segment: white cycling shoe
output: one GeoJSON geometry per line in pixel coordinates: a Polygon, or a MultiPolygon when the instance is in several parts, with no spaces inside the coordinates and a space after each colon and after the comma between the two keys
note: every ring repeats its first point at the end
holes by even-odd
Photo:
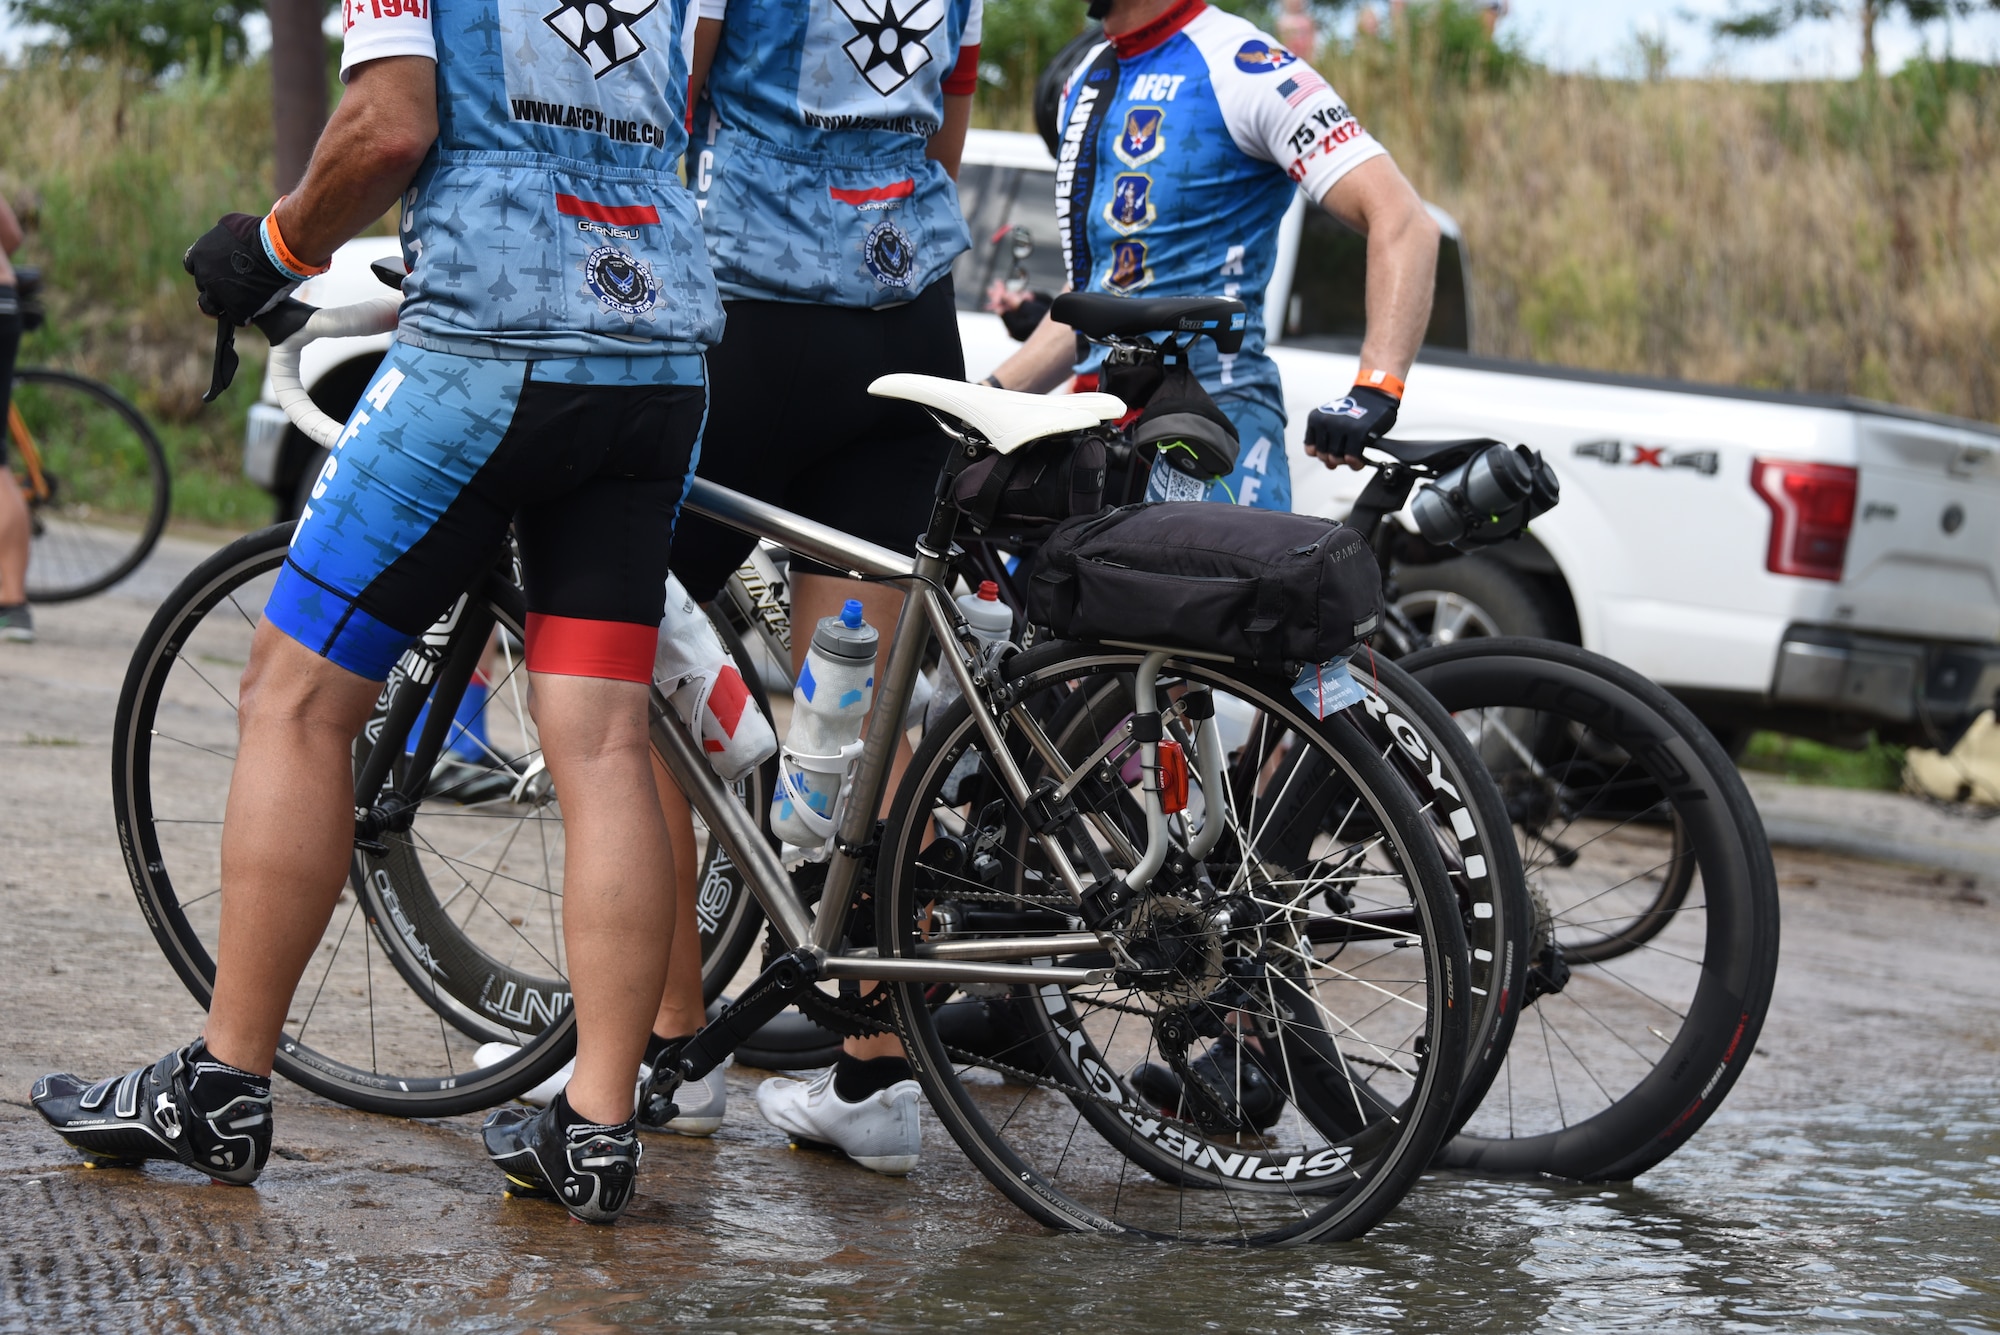
{"type": "MultiPolygon", "coordinates": [[[[726,1061],[699,1080],[682,1085],[676,1096],[677,1116],[660,1127],[641,1120],[646,1129],[664,1130],[691,1137],[706,1137],[715,1134],[724,1119],[727,1095],[725,1073],[730,1062],[726,1061]]],[[[517,1097],[519,1102],[535,1106],[547,1106],[566,1086],[575,1070],[573,1060],[547,1079],[517,1097]]],[[[482,1045],[475,1054],[476,1066],[490,1066],[509,1058],[520,1050],[516,1045],[493,1042],[482,1045]]],[[[641,1064],[634,1099],[642,1108],[653,1068],[641,1064]]]]}
{"type": "Polygon", "coordinates": [[[797,1141],[833,1146],[864,1167],[888,1176],[906,1176],[918,1163],[920,1143],[918,1104],[921,1089],[914,1080],[902,1080],[853,1104],[841,1099],[833,1087],[835,1069],[830,1067],[810,1082],[783,1077],[768,1078],[757,1088],[757,1106],[765,1119],[797,1141]]]}

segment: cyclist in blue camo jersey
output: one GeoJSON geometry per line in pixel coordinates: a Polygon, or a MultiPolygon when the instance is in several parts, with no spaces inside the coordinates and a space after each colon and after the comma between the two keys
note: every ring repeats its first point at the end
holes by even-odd
{"type": "MultiPolygon", "coordinates": [[[[1358,461],[1366,442],[1389,431],[1429,315],[1439,231],[1401,172],[1328,84],[1303,61],[1248,22],[1197,0],[1092,0],[1106,36],[1067,73],[1061,104],[1056,203],[1071,289],[1125,296],[1234,296],[1248,307],[1246,338],[1238,354],[1219,354],[1208,339],[1195,342],[1191,369],[1238,430],[1241,451],[1233,474],[1211,486],[1159,465],[1148,482],[1151,499],[1213,499],[1278,510],[1290,509],[1291,487],[1284,447],[1285,412],[1277,367],[1265,351],[1264,293],[1275,263],[1279,225],[1297,189],[1368,239],[1367,328],[1357,382],[1345,397],[1312,412],[1306,434],[1306,450],[1329,465],[1358,461]]],[[[1048,319],[988,380],[1007,388],[1043,392],[1074,373],[1091,388],[1102,350],[1078,363],[1072,332],[1048,319]]]]}
{"type": "MultiPolygon", "coordinates": [[[[1072,289],[1125,296],[1233,296],[1247,305],[1246,334],[1238,354],[1219,354],[1209,339],[1194,343],[1190,369],[1237,429],[1241,451],[1233,474],[1210,485],[1156,462],[1148,481],[1148,500],[1216,500],[1276,510],[1290,509],[1290,475],[1284,448],[1285,415],[1278,369],[1264,349],[1264,295],[1275,263],[1279,225],[1297,190],[1367,239],[1366,328],[1356,383],[1344,397],[1311,412],[1304,447],[1327,466],[1360,465],[1366,444],[1390,431],[1430,313],[1439,231],[1405,177],[1328,84],[1291,52],[1246,21],[1195,0],[1092,0],[1091,16],[1103,19],[1106,40],[1088,50],[1066,76],[1058,122],[1057,214],[1072,289]]],[[[1079,389],[1093,387],[1101,349],[1079,364],[1073,332],[1048,318],[987,382],[1010,389],[1047,391],[1075,372],[1079,389]]],[[[1261,1069],[1256,1036],[1222,1038],[1193,1063],[1218,1088],[1239,1090],[1246,1114],[1261,1128],[1275,1123],[1286,1102],[1280,1084],[1261,1069]]],[[[1136,1093],[1171,1111],[1181,1103],[1180,1078],[1159,1063],[1143,1063],[1127,1076],[1136,1093]]]]}
{"type": "MultiPolygon", "coordinates": [[[[948,441],[921,407],[867,395],[874,378],[896,371],[964,377],[949,268],[969,244],[953,181],[970,119],[982,15],[980,0],[825,0],[783,5],[701,0],[689,168],[729,326],[710,358],[712,405],[700,475],[901,552],[911,552],[928,518],[948,441]]],[[[817,1081],[767,1080],[757,1093],[760,1113],[798,1140],[831,1144],[876,1172],[908,1173],[918,1157],[918,1089],[894,1035],[848,1040],[836,1065],[817,1081]]],[[[887,634],[901,610],[904,593],[795,559],[792,568],[793,651],[801,661],[817,621],[859,598],[869,622],[887,634]]],[[[676,550],[674,567],[694,598],[709,601],[752,546],[749,538],[691,519],[676,550]]],[[[666,1033],[700,1017],[699,978],[692,949],[673,975],[657,1029],[666,1033]]]]}
{"type": "Polygon", "coordinates": [[[272,1142],[270,1071],[290,1000],[345,881],[352,848],[351,748],[392,666],[498,555],[511,524],[521,546],[528,613],[525,652],[545,761],[562,795],[566,825],[564,933],[579,1031],[575,1078],[545,1110],[501,1109],[484,1126],[487,1149],[515,1187],[555,1197],[577,1219],[610,1223],[630,1202],[641,1152],[633,1115],[636,1079],[665,980],[666,958],[628,943],[673,936],[672,859],[652,776],[647,707],[675,518],[697,455],[706,402],[702,353],[722,329],[693,199],[676,173],[685,140],[685,0],[347,0],[342,75],[349,85],[299,188],[262,217],[228,214],[186,254],[204,313],[244,325],[327,266],[333,251],[401,199],[406,292],[397,339],[331,452],[258,627],[240,697],[240,741],[222,836],[222,921],[213,999],[202,1037],[150,1065],[97,1083],[58,1073],[36,1081],[31,1100],[62,1136],[97,1163],[174,1159],[225,1183],[248,1184],[263,1170],[272,1142]]]}

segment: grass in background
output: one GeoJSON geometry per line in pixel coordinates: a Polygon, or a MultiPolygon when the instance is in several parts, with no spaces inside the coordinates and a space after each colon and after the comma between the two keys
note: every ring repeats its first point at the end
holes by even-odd
{"type": "Polygon", "coordinates": [[[1794,782],[1842,788],[1899,791],[1904,787],[1905,749],[1873,741],[1860,750],[1851,750],[1772,732],[1754,733],[1739,764],[1743,769],[1781,775],[1794,782]]]}
{"type": "Polygon", "coordinates": [[[1858,394],[1980,419],[2000,416],[2000,70],[1957,63],[1915,62],[1889,79],[1786,84],[1604,78],[1547,73],[1507,50],[1480,46],[1473,14],[1448,3],[1412,7],[1399,40],[1324,47],[1320,64],[1425,195],[1456,216],[1467,237],[1479,352],[1590,367],[1770,388],[1858,394]]]}
{"type": "MultiPolygon", "coordinates": [[[[1398,32],[1322,46],[1317,61],[1425,194],[1458,217],[1467,239],[1479,352],[1760,387],[1855,393],[1977,418],[2000,416],[2000,71],[1958,63],[1920,62],[1877,81],[1777,84],[1558,75],[1535,67],[1519,50],[1486,40],[1476,13],[1449,0],[1413,1],[1398,32]]],[[[107,68],[39,62],[0,71],[0,186],[36,223],[21,261],[46,270],[51,324],[26,342],[22,359],[98,375],[135,399],[169,442],[179,520],[234,528],[264,521],[270,502],[240,478],[241,427],[261,374],[262,338],[247,333],[237,385],[216,405],[203,406],[213,327],[195,314],[180,254],[221,213],[270,201],[269,68],[190,67],[158,84],[107,68]]],[[[1031,129],[1030,76],[1079,25],[1075,0],[989,0],[979,123],[1031,129]]]]}
{"type": "Polygon", "coordinates": [[[240,477],[243,422],[261,379],[264,347],[254,331],[238,338],[242,362],[233,388],[214,405],[200,403],[209,379],[214,326],[194,310],[192,285],[180,266],[182,252],[221,212],[268,203],[271,172],[268,71],[262,67],[189,72],[158,86],[117,70],[40,63],[0,72],[0,123],[9,127],[0,187],[29,224],[29,241],[15,261],[43,269],[50,321],[22,344],[21,363],[57,366],[104,380],[138,405],[159,432],[170,459],[176,521],[238,530],[270,521],[271,498],[240,477]]]}

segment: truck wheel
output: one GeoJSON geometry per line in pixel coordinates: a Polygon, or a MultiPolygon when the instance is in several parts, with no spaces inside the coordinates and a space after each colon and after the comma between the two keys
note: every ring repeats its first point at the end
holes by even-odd
{"type": "Polygon", "coordinates": [[[1396,570],[1397,608],[1440,646],[1476,636],[1518,636],[1553,639],[1553,617],[1541,594],[1528,579],[1501,563],[1479,556],[1465,556],[1432,565],[1401,566],[1396,570]]]}

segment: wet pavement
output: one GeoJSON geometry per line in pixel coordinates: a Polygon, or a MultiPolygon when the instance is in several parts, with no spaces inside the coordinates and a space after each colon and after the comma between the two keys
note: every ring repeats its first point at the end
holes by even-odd
{"type": "Polygon", "coordinates": [[[637,1205],[616,1229],[576,1226],[551,1205],[502,1199],[470,1118],[414,1123],[364,1116],[281,1086],[278,1157],[253,1191],[217,1187],[178,1167],[91,1171],[44,1131],[24,1101],[33,1075],[57,1065],[110,1074],[186,1039],[200,1020],[134,908],[111,831],[107,773],[113,707],[126,656],[172,568],[200,554],[189,544],[138,589],[40,613],[42,644],[0,647],[0,1241],[0,1330],[932,1330],[1518,1331],[1523,1330],[2000,1330],[2000,881],[1782,849],[1785,941],[1777,997],[1756,1056],[1724,1108],[1682,1153],[1628,1187],[1427,1177],[1386,1224],[1360,1242],[1263,1255],[1047,1234],[1002,1200],[928,1122],[925,1161],[907,1181],[883,1180],[823,1154],[790,1151],[750,1102],[758,1072],[732,1071],[730,1118],[712,1141],[651,1138],[637,1205]]]}

